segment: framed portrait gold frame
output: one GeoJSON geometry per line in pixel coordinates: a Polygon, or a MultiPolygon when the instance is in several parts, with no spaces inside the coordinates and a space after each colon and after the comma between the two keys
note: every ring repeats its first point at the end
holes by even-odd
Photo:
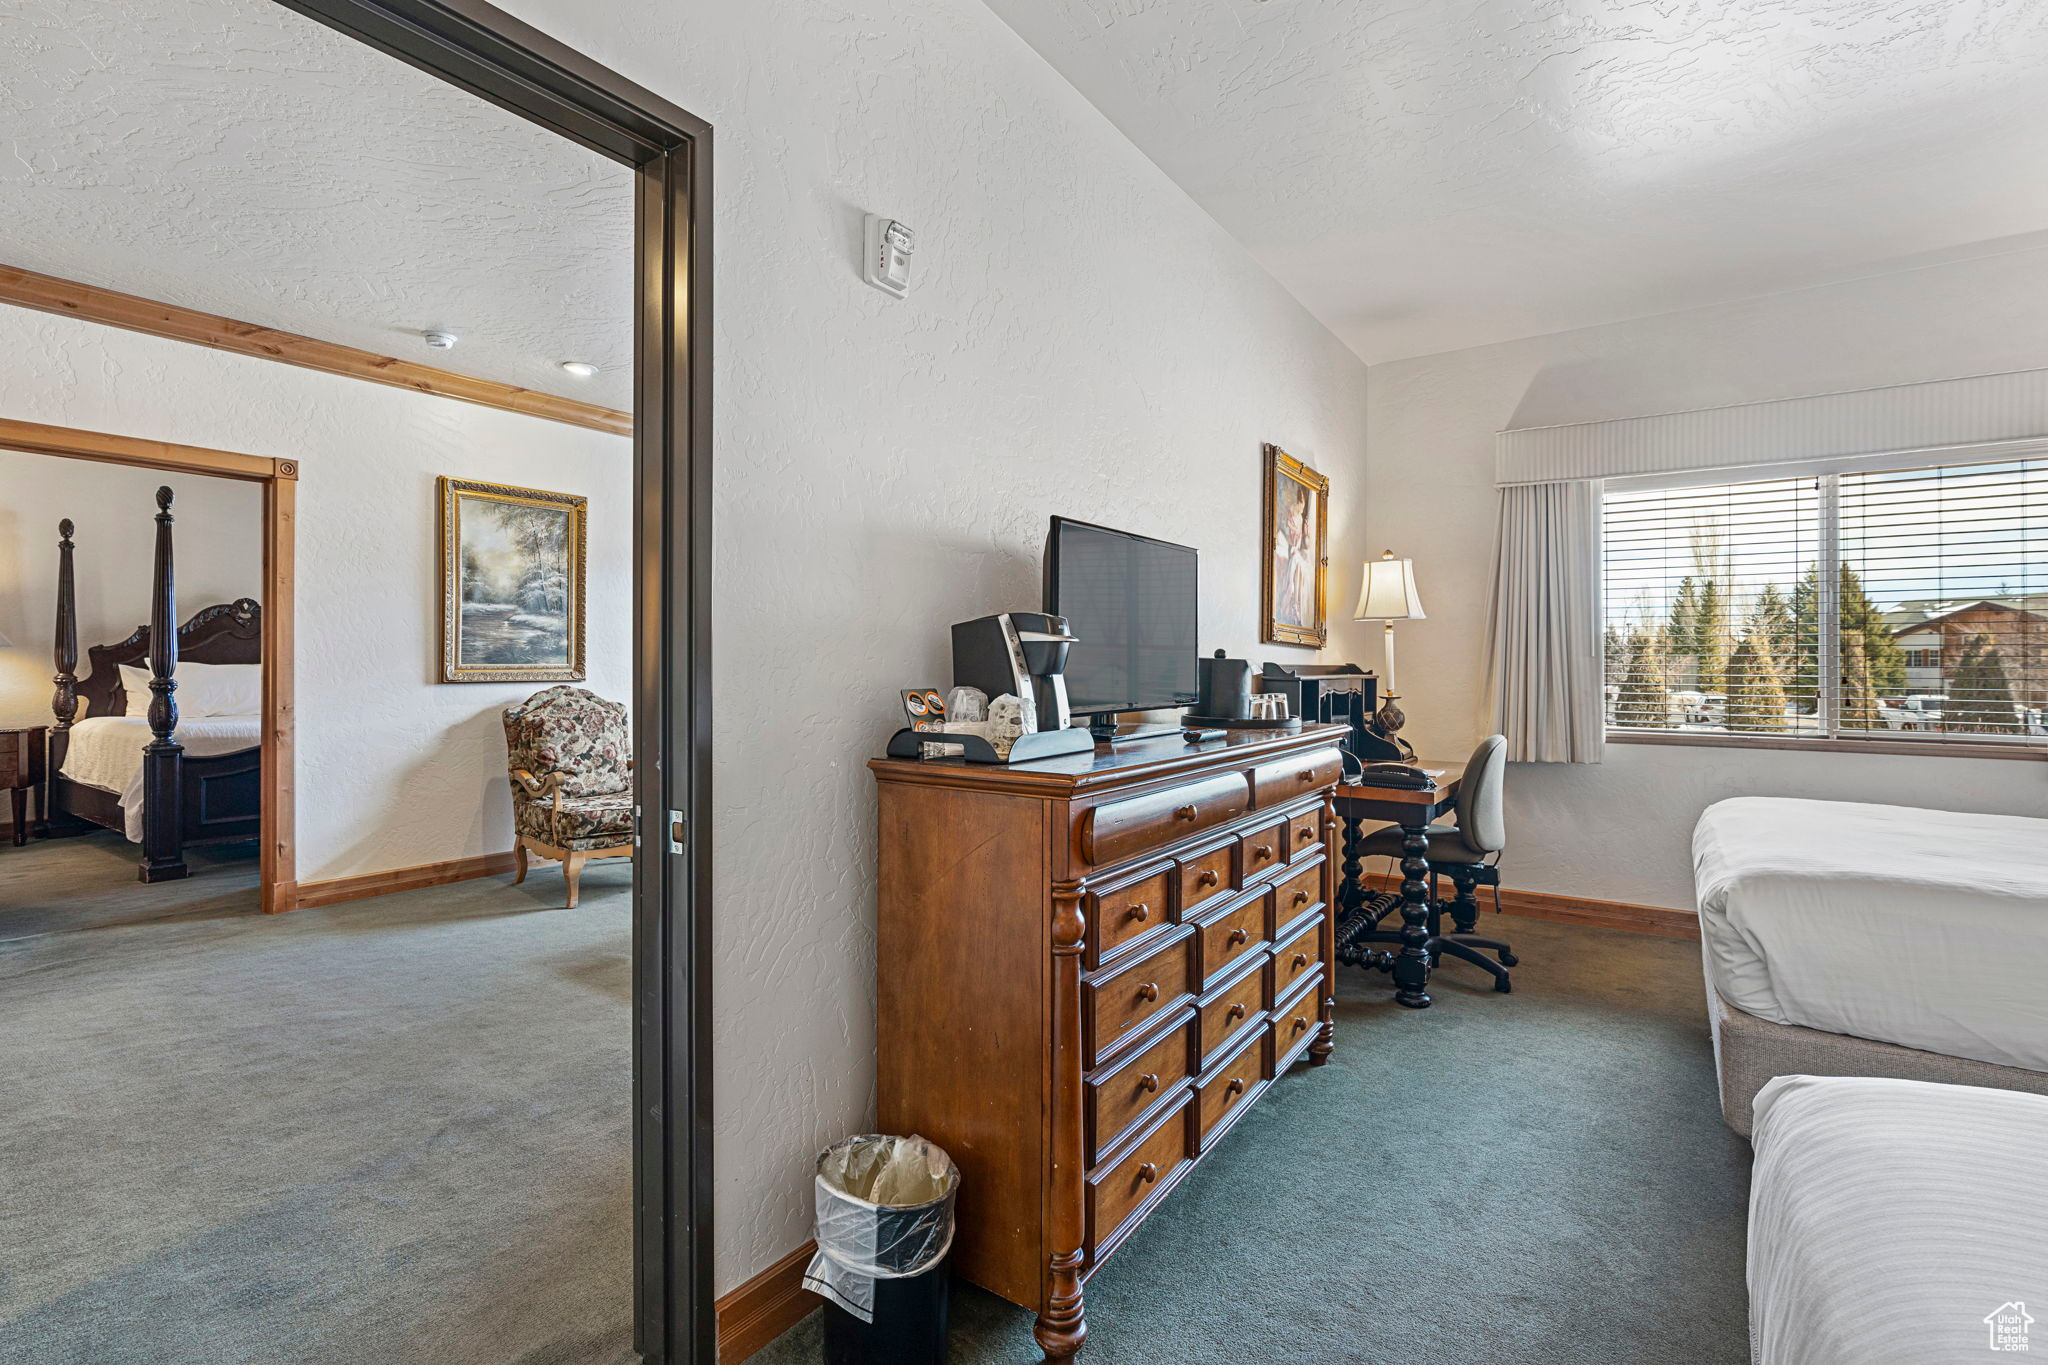
{"type": "Polygon", "coordinates": [[[1270,443],[1264,445],[1263,548],[1261,642],[1322,648],[1327,642],[1326,592],[1328,563],[1327,528],[1328,478],[1270,443]],[[1313,540],[1306,554],[1312,566],[1311,620],[1286,620],[1279,614],[1279,564],[1282,553],[1282,489],[1290,485],[1298,487],[1313,506],[1313,540]]]}
{"type": "Polygon", "coordinates": [[[441,638],[442,681],[454,683],[487,682],[569,682],[586,680],[585,629],[585,592],[587,537],[587,500],[584,496],[443,477],[438,478],[440,505],[440,562],[443,604],[441,638]],[[567,557],[570,581],[566,592],[568,665],[473,664],[462,661],[461,505],[465,499],[557,510],[567,515],[567,557]]]}

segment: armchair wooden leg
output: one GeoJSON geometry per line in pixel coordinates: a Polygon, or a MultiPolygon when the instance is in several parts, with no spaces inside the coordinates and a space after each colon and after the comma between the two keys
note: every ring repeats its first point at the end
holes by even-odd
{"type": "Polygon", "coordinates": [[[567,887],[567,908],[576,908],[578,904],[580,876],[586,855],[583,851],[572,850],[567,853],[564,863],[564,870],[567,887]]]}
{"type": "Polygon", "coordinates": [[[515,863],[516,873],[513,885],[523,884],[528,872],[528,850],[523,837],[515,843],[515,863]]]}

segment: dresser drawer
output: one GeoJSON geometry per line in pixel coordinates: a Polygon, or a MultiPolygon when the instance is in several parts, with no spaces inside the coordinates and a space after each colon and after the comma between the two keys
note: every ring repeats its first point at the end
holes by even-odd
{"type": "Polygon", "coordinates": [[[1261,965],[1250,965],[1249,969],[1206,994],[1199,1007],[1198,1032],[1202,1065],[1206,1066],[1232,1043],[1248,1032],[1255,1032],[1262,1019],[1266,1000],[1266,973],[1261,965]]]}
{"type": "Polygon", "coordinates": [[[1267,894],[1262,893],[1199,922],[1199,975],[1204,989],[1218,981],[1232,966],[1259,952],[1267,943],[1267,894]]]}
{"type": "Polygon", "coordinates": [[[1275,1076],[1285,1070],[1313,1040],[1321,1024],[1323,988],[1320,975],[1303,990],[1274,1010],[1272,1029],[1275,1076]]]}
{"type": "Polygon", "coordinates": [[[1146,1202],[1175,1183],[1191,1161],[1189,1124],[1195,1098],[1190,1094],[1180,1105],[1158,1119],[1119,1161],[1088,1176],[1086,1198],[1090,1263],[1096,1265],[1127,1228],[1134,1225],[1146,1202]]]}
{"type": "Polygon", "coordinates": [[[1085,1106],[1090,1164],[1099,1161],[1103,1152],[1115,1146],[1149,1110],[1180,1089],[1195,1075],[1195,1013],[1191,1010],[1159,1040],[1132,1057],[1089,1078],[1085,1085],[1085,1106]]]}
{"type": "Polygon", "coordinates": [[[1322,842],[1322,811],[1318,808],[1309,811],[1296,814],[1287,821],[1285,839],[1287,857],[1291,860],[1297,860],[1312,855],[1320,849],[1322,842]]]}
{"type": "Polygon", "coordinates": [[[1235,869],[1235,840],[1225,839],[1204,849],[1186,854],[1176,860],[1176,874],[1179,886],[1179,911],[1181,920],[1191,919],[1205,904],[1233,891],[1238,885],[1235,869]]]}
{"type": "Polygon", "coordinates": [[[1267,763],[1254,769],[1253,776],[1257,806],[1262,809],[1283,804],[1336,784],[1342,776],[1342,760],[1340,751],[1334,748],[1267,763]]]}
{"type": "Polygon", "coordinates": [[[1199,1151],[1207,1149],[1223,1124],[1252,1100],[1264,1086],[1268,1067],[1266,1053],[1268,1038],[1263,1030],[1242,1041],[1242,1045],[1208,1071],[1197,1084],[1199,1151]]]}
{"type": "Polygon", "coordinates": [[[1321,962],[1321,938],[1324,925],[1319,916],[1276,948],[1274,954],[1272,994],[1276,1001],[1288,995],[1295,984],[1316,972],[1321,962]]]}
{"type": "Polygon", "coordinates": [[[1087,925],[1086,962],[1091,969],[1135,945],[1147,935],[1164,928],[1169,922],[1169,891],[1175,870],[1169,866],[1088,892],[1084,909],[1087,925]]]}
{"type": "Polygon", "coordinates": [[[1284,864],[1284,824],[1276,823],[1257,828],[1241,836],[1241,863],[1244,881],[1248,884],[1260,876],[1270,873],[1284,864]]]}
{"type": "Polygon", "coordinates": [[[1317,861],[1294,872],[1275,888],[1274,934],[1278,937],[1287,935],[1290,928],[1322,903],[1322,885],[1324,862],[1317,861]]]}
{"type": "Polygon", "coordinates": [[[1093,1065],[1153,1018],[1188,1002],[1192,994],[1195,937],[1192,931],[1180,930],[1177,935],[1128,965],[1083,983],[1083,1017],[1087,1032],[1088,1065],[1093,1065]]]}
{"type": "Polygon", "coordinates": [[[1090,864],[1106,865],[1173,843],[1240,817],[1250,809],[1250,785],[1242,773],[1215,776],[1145,795],[1096,807],[1084,816],[1081,849],[1090,864]]]}

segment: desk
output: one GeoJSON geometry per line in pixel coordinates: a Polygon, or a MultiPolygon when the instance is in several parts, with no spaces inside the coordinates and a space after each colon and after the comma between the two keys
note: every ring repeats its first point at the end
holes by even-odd
{"type": "Polygon", "coordinates": [[[1426,951],[1431,883],[1425,830],[1436,819],[1453,811],[1466,764],[1456,761],[1418,760],[1415,766],[1442,773],[1433,789],[1423,790],[1348,784],[1336,787],[1333,804],[1344,831],[1336,940],[1341,950],[1350,932],[1363,928],[1371,902],[1361,879],[1365,822],[1390,822],[1405,829],[1402,888],[1400,892],[1403,944],[1386,965],[1396,984],[1396,1002],[1409,1008],[1426,1008],[1432,1003],[1426,989],[1431,965],[1426,951]]]}

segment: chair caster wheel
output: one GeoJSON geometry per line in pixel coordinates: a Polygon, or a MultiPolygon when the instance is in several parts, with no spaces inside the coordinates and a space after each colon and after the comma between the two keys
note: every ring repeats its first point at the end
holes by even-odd
{"type": "Polygon", "coordinates": [[[1512,987],[1511,981],[1505,978],[1496,979],[1494,988],[1497,993],[1512,993],[1512,987]]]}
{"type": "Polygon", "coordinates": [[[1509,952],[1503,951],[1497,955],[1499,961],[1503,966],[1511,968],[1518,965],[1519,959],[1509,952]]]}

